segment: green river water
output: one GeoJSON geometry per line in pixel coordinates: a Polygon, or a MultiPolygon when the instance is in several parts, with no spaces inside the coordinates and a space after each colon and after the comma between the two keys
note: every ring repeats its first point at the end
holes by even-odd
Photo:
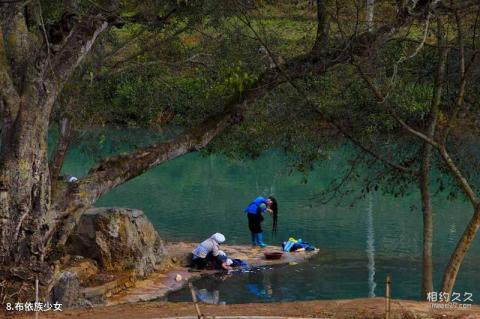
{"type": "MultiPolygon", "coordinates": [[[[275,239],[266,233],[266,243],[279,244],[290,236],[299,237],[321,248],[321,254],[307,263],[259,270],[231,276],[227,279],[218,277],[200,280],[194,284],[205,293],[214,296],[215,302],[237,303],[321,299],[351,298],[384,295],[384,279],[389,274],[393,281],[393,294],[394,298],[419,299],[421,273],[422,221],[418,194],[414,192],[401,198],[374,193],[352,206],[349,198],[324,204],[310,200],[333,179],[344,171],[348,147],[332,155],[332,160],[321,163],[309,176],[306,185],[301,174],[289,173],[284,155],[274,152],[268,153],[255,160],[233,161],[220,156],[202,156],[198,154],[190,154],[162,165],[119,187],[99,200],[96,206],[116,206],[143,209],[164,239],[169,240],[200,241],[216,232],[225,233],[228,243],[249,244],[249,235],[246,217],[242,210],[257,195],[274,194],[279,202],[279,231],[275,239]]],[[[434,247],[435,287],[439,291],[441,275],[449,256],[471,215],[471,209],[467,203],[436,197],[434,201],[434,247]]],[[[113,147],[109,139],[121,134],[129,144],[141,140],[143,145],[154,138],[140,131],[133,131],[128,134],[117,130],[91,150],[74,148],[68,154],[63,173],[82,176],[100,154],[108,154],[128,147],[113,147]]],[[[474,303],[480,303],[480,239],[476,238],[460,272],[455,290],[463,295],[467,292],[473,294],[474,303]]],[[[190,300],[189,294],[184,290],[168,296],[169,300],[190,300]]],[[[266,218],[264,229],[269,229],[271,220],[266,218]]]]}

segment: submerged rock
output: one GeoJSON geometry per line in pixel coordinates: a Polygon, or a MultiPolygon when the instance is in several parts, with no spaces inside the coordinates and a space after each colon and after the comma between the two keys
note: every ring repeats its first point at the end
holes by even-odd
{"type": "Polygon", "coordinates": [[[151,223],[142,211],[134,209],[118,208],[92,208],[85,212],[82,216],[73,235],[69,239],[67,245],[67,253],[71,255],[78,255],[95,260],[102,271],[132,271],[135,277],[143,278],[159,268],[166,255],[166,251],[163,242],[151,223]]]}

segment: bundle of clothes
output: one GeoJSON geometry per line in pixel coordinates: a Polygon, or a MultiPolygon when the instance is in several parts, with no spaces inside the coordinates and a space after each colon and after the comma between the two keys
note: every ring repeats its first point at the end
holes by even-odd
{"type": "Polygon", "coordinates": [[[312,251],[316,249],[313,245],[307,242],[305,242],[300,238],[301,239],[296,239],[292,237],[291,236],[288,240],[283,242],[282,247],[283,251],[288,252],[310,251],[312,251]]]}

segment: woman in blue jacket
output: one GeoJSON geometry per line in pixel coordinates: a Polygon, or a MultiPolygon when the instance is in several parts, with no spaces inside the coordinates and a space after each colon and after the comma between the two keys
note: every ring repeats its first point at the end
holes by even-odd
{"type": "Polygon", "coordinates": [[[259,196],[253,201],[249,204],[245,210],[247,214],[248,218],[248,223],[251,234],[251,239],[253,247],[257,245],[263,247],[267,246],[263,240],[263,231],[261,225],[264,219],[262,214],[266,212],[270,213],[273,218],[273,223],[272,230],[274,234],[276,232],[277,224],[278,209],[277,202],[273,197],[264,198],[259,196]]]}

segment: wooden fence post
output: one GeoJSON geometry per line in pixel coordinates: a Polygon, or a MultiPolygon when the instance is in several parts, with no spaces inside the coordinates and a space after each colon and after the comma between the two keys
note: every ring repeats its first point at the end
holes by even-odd
{"type": "Polygon", "coordinates": [[[386,307],[386,312],[385,317],[386,319],[390,319],[391,305],[390,306],[391,296],[391,280],[390,276],[387,276],[386,279],[385,283],[386,285],[386,307]]]}

